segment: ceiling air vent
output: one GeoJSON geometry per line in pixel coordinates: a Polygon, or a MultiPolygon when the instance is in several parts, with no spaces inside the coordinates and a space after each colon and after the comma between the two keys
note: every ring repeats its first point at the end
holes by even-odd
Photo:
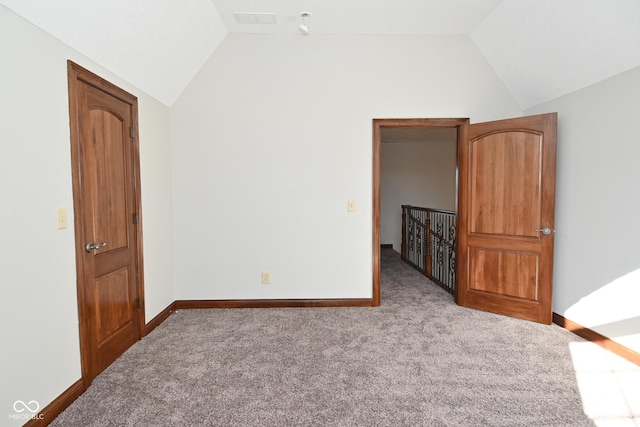
{"type": "Polygon", "coordinates": [[[242,24],[276,24],[276,13],[240,13],[236,12],[234,15],[236,22],[242,24]]]}

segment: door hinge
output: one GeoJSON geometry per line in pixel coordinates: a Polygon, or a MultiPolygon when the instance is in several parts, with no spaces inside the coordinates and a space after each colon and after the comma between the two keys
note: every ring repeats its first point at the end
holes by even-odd
{"type": "Polygon", "coordinates": [[[137,308],[142,308],[142,301],[140,297],[139,296],[136,300],[137,304],[137,308]]]}
{"type": "Polygon", "coordinates": [[[139,222],[139,215],[136,213],[134,213],[133,216],[133,224],[138,224],[139,222]]]}
{"type": "Polygon", "coordinates": [[[136,138],[136,131],[134,126],[131,126],[130,130],[131,138],[136,138]]]}

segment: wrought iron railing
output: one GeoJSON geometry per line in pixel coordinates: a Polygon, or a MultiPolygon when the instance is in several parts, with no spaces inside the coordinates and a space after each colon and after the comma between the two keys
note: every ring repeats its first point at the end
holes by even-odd
{"type": "Polygon", "coordinates": [[[401,256],[403,260],[414,267],[451,294],[455,293],[455,277],[456,261],[455,257],[456,229],[456,212],[403,205],[402,222],[402,237],[401,256]]]}

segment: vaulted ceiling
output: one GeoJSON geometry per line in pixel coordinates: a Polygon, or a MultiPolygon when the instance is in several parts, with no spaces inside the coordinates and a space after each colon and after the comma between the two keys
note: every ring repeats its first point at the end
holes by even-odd
{"type": "Polygon", "coordinates": [[[531,107],[587,86],[640,65],[640,0],[370,0],[359,2],[338,0],[192,0],[0,0],[1,4],[170,107],[207,59],[229,33],[284,34],[301,37],[320,37],[327,34],[383,34],[468,35],[483,54],[523,109],[531,107]],[[312,15],[304,20],[310,30],[307,36],[299,34],[300,14],[305,10],[312,15]],[[234,13],[247,13],[242,16],[237,20],[234,13]],[[247,23],[243,21],[272,22],[276,23],[247,23]]]}

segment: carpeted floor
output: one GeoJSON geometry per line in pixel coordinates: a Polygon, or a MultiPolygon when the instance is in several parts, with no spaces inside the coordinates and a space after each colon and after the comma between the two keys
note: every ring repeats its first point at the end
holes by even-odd
{"type": "Polygon", "coordinates": [[[595,424],[585,413],[570,350],[570,345],[584,340],[554,325],[546,326],[455,306],[451,296],[401,261],[396,251],[382,250],[382,306],[376,308],[224,309],[179,311],[134,346],[95,379],[91,387],[50,425],[55,426],[446,426],[588,426],[595,424]]]}

